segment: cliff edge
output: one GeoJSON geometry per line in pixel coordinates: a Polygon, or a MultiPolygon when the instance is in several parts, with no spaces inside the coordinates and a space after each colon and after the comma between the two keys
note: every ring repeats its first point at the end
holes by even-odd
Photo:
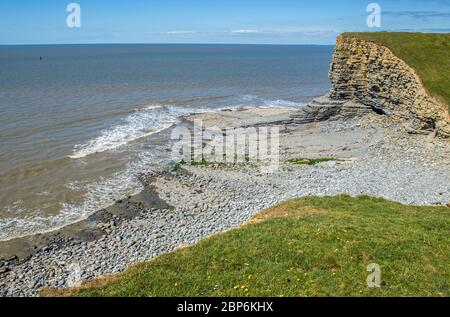
{"type": "MultiPolygon", "coordinates": [[[[435,131],[441,136],[450,137],[450,127],[448,107],[445,100],[441,101],[430,95],[414,68],[395,55],[391,49],[378,43],[348,34],[342,34],[337,39],[336,46],[330,70],[330,77],[332,84],[330,99],[337,101],[353,101],[368,107],[379,113],[398,116],[407,119],[407,128],[410,132],[423,133],[435,131]]],[[[446,72],[445,68],[441,70],[442,72],[446,72]]]]}

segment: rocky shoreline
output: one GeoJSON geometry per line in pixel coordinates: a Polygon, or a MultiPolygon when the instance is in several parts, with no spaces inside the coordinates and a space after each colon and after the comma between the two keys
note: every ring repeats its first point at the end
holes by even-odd
{"type": "MultiPolygon", "coordinates": [[[[87,281],[103,275],[121,272],[131,265],[197,242],[205,237],[237,227],[249,220],[258,211],[291,198],[308,195],[335,195],[340,194],[377,196],[407,204],[422,205],[447,205],[450,201],[449,179],[450,147],[448,141],[430,136],[408,134],[394,118],[367,111],[354,116],[339,116],[334,119],[320,122],[300,120],[295,110],[258,109],[254,110],[199,114],[186,119],[201,119],[208,127],[220,123],[235,127],[266,125],[276,125],[282,127],[280,136],[281,166],[277,172],[267,174],[253,164],[193,166],[184,165],[175,170],[163,169],[158,173],[140,176],[145,188],[141,194],[119,201],[110,208],[100,211],[83,222],[53,233],[21,242],[27,251],[22,254],[8,253],[16,242],[0,243],[0,250],[6,259],[0,262],[0,296],[36,296],[41,288],[66,288],[73,278],[87,281]],[[287,160],[298,157],[331,157],[340,159],[311,166],[290,164],[287,160]],[[291,121],[296,114],[297,122],[291,121]]],[[[351,112],[360,108],[351,106],[351,112]]]]}

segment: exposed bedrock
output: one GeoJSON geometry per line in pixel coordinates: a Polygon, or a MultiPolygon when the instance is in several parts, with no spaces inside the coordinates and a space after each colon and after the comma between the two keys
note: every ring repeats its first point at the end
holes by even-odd
{"type": "Polygon", "coordinates": [[[323,96],[315,99],[309,104],[293,114],[291,116],[293,123],[300,124],[345,118],[352,118],[373,112],[372,108],[351,100],[335,100],[331,99],[327,96],[323,96]]]}
{"type": "Polygon", "coordinates": [[[337,42],[330,70],[330,77],[332,84],[332,89],[328,95],[314,100],[308,105],[291,116],[294,123],[300,124],[363,115],[373,111],[381,114],[397,116],[406,119],[406,129],[413,133],[428,133],[434,131],[444,137],[450,137],[449,115],[446,106],[428,94],[415,71],[403,61],[397,57],[386,47],[370,42],[345,36],[339,36],[337,42]]]}
{"type": "Polygon", "coordinates": [[[437,100],[428,94],[415,70],[395,55],[388,48],[374,43],[342,35],[338,37],[330,71],[332,86],[330,97],[336,100],[353,100],[382,113],[395,115],[407,119],[407,127],[410,132],[419,132],[436,130],[441,136],[450,137],[450,126],[447,106],[437,100]]]}

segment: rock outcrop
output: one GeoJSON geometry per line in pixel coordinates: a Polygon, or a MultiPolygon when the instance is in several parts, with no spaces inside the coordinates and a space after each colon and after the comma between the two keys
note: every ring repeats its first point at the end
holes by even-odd
{"type": "Polygon", "coordinates": [[[392,115],[406,119],[405,129],[413,133],[428,133],[436,131],[440,135],[444,137],[450,137],[449,113],[446,106],[428,94],[413,68],[396,56],[386,47],[370,42],[344,35],[338,37],[330,72],[330,77],[332,84],[332,89],[328,95],[314,100],[308,105],[291,115],[292,123],[301,124],[362,115],[375,111],[379,114],[392,115]]]}
{"type": "Polygon", "coordinates": [[[407,119],[407,127],[410,132],[423,132],[436,130],[441,136],[450,137],[450,131],[449,114],[446,106],[428,94],[415,70],[395,55],[389,48],[370,42],[344,35],[338,36],[330,72],[330,78],[333,86],[329,96],[333,99],[339,101],[345,101],[352,100],[369,107],[380,113],[394,115],[407,119]]]}
{"type": "Polygon", "coordinates": [[[329,98],[329,96],[324,96],[315,99],[309,104],[290,116],[294,124],[301,124],[324,121],[327,120],[335,120],[345,118],[351,118],[367,114],[373,112],[373,108],[351,100],[334,100],[329,98]]]}

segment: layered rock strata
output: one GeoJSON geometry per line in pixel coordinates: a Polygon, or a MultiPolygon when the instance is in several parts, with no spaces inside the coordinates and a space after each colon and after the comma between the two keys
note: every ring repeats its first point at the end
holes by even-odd
{"type": "Polygon", "coordinates": [[[326,96],[314,99],[311,103],[290,116],[294,124],[301,124],[324,121],[327,120],[335,120],[345,118],[352,118],[373,112],[372,108],[363,104],[349,100],[334,100],[326,96]]]}
{"type": "Polygon", "coordinates": [[[388,48],[374,43],[343,35],[338,37],[332,63],[330,69],[330,79],[333,87],[328,95],[314,100],[308,105],[291,116],[293,123],[301,124],[362,115],[374,111],[380,114],[391,115],[406,119],[405,129],[413,133],[429,133],[435,131],[441,136],[450,137],[450,121],[447,106],[430,96],[422,84],[414,69],[392,53],[388,48]]]}
{"type": "Polygon", "coordinates": [[[450,136],[450,124],[447,106],[428,94],[415,70],[398,57],[388,48],[378,44],[344,35],[338,36],[330,72],[332,86],[330,97],[336,100],[352,100],[370,107],[378,112],[397,116],[407,119],[407,128],[411,132],[435,131],[439,134],[446,137],[450,136]]]}

